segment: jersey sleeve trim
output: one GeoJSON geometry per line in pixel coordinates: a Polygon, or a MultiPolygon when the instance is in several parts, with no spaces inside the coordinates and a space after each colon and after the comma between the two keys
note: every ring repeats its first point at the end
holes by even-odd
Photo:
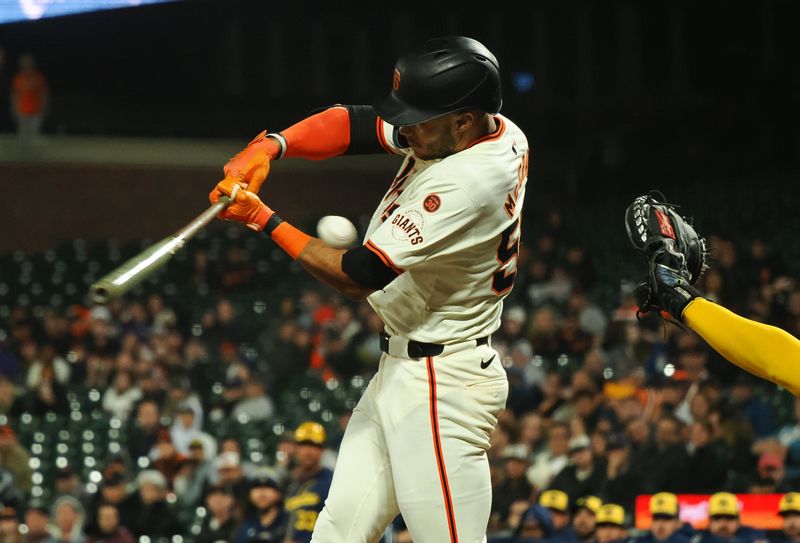
{"type": "Polygon", "coordinates": [[[379,144],[387,153],[400,156],[406,156],[408,146],[403,136],[399,132],[398,128],[387,123],[378,116],[376,123],[376,135],[379,144]]]}
{"type": "Polygon", "coordinates": [[[405,270],[395,265],[391,258],[381,249],[371,241],[368,240],[365,245],[368,249],[377,255],[385,265],[395,271],[398,275],[404,273],[405,270]]]}
{"type": "Polygon", "coordinates": [[[391,154],[395,154],[393,150],[387,143],[386,138],[384,132],[384,123],[382,119],[378,117],[376,120],[376,133],[378,141],[381,146],[387,153],[391,154]]]}
{"type": "Polygon", "coordinates": [[[506,125],[502,118],[495,116],[494,118],[498,125],[497,129],[492,133],[477,139],[471,143],[466,147],[467,149],[472,147],[478,144],[499,139],[502,137],[506,130],[506,125]]]}

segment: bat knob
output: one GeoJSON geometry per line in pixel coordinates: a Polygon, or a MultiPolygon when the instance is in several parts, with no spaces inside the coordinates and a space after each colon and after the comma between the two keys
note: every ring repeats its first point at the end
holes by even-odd
{"type": "Polygon", "coordinates": [[[94,303],[103,305],[107,303],[110,298],[110,294],[107,288],[101,285],[95,284],[90,287],[90,298],[94,303]]]}

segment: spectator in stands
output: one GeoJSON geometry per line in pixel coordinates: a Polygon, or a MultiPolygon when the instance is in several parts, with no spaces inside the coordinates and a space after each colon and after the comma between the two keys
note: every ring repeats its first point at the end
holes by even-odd
{"type": "Polygon", "coordinates": [[[204,409],[200,397],[193,388],[188,372],[181,369],[174,368],[170,370],[162,366],[162,370],[168,372],[169,378],[167,385],[167,394],[162,404],[162,415],[168,417],[175,419],[172,426],[177,426],[177,421],[180,417],[179,410],[187,406],[191,407],[194,413],[190,428],[200,429],[203,425],[204,415],[204,409]]]}
{"type": "Polygon", "coordinates": [[[43,416],[48,412],[63,412],[67,410],[67,403],[66,392],[63,386],[58,382],[53,366],[44,366],[39,374],[35,385],[29,390],[26,398],[27,402],[27,411],[36,416],[43,416]]]}
{"type": "Polygon", "coordinates": [[[276,455],[275,468],[282,479],[288,480],[291,473],[296,467],[296,451],[297,445],[294,440],[294,434],[290,431],[286,431],[280,437],[276,449],[276,455]]]}
{"type": "Polygon", "coordinates": [[[83,530],[85,515],[85,511],[79,502],[74,498],[70,496],[63,496],[55,501],[52,511],[52,525],[51,538],[47,540],[50,543],[82,543],[86,541],[86,537],[83,530]]]}
{"type": "Polygon", "coordinates": [[[50,370],[55,380],[61,385],[69,382],[70,366],[68,362],[58,354],[54,346],[48,343],[36,348],[38,352],[33,360],[29,361],[28,371],[26,378],[26,386],[30,389],[36,389],[42,380],[46,378],[46,371],[50,370]]]}
{"type": "Polygon", "coordinates": [[[522,306],[514,305],[507,308],[504,312],[501,322],[501,328],[493,336],[493,347],[500,349],[505,349],[505,351],[510,351],[514,344],[521,341],[527,341],[525,337],[525,326],[528,316],[526,311],[522,306]]]}
{"type": "Polygon", "coordinates": [[[606,399],[602,392],[598,389],[592,388],[585,388],[576,391],[571,401],[575,407],[575,416],[580,418],[584,429],[587,434],[591,434],[599,427],[605,431],[618,428],[618,422],[614,413],[606,404],[606,399]]]}
{"type": "MultiPolygon", "coordinates": [[[[514,501],[509,508],[509,512],[505,524],[501,523],[499,517],[499,513],[491,513],[489,521],[488,532],[494,536],[489,540],[495,543],[495,539],[502,541],[506,541],[506,539],[511,537],[518,529],[523,516],[533,503],[527,499],[514,501]]],[[[410,541],[410,534],[408,538],[410,541]]]]}
{"type": "Polygon", "coordinates": [[[105,502],[99,505],[96,513],[98,529],[98,534],[87,539],[88,543],[134,543],[134,538],[130,531],[125,527],[120,525],[120,516],[118,508],[115,504],[105,502]]]}
{"type": "Polygon", "coordinates": [[[229,342],[236,344],[243,339],[243,334],[241,329],[236,322],[236,311],[230,300],[226,298],[220,298],[216,306],[216,310],[207,312],[203,317],[203,326],[207,337],[218,345],[225,342],[229,342]]]}
{"type": "Polygon", "coordinates": [[[726,465],[725,448],[723,444],[713,439],[713,429],[710,423],[703,421],[695,421],[690,428],[690,440],[688,446],[688,458],[691,474],[685,478],[683,488],[684,492],[701,494],[712,493],[724,486],[727,474],[726,465]]]}
{"type": "Polygon", "coordinates": [[[563,540],[573,541],[576,538],[570,526],[570,515],[569,510],[570,500],[568,495],[564,492],[560,490],[548,490],[541,493],[539,497],[538,504],[544,507],[549,511],[552,525],[552,531],[551,535],[563,540]]]}
{"type": "Polygon", "coordinates": [[[212,466],[206,455],[204,442],[198,438],[190,443],[188,457],[181,466],[173,481],[173,488],[181,506],[192,507],[200,502],[205,487],[211,475],[212,466]]]}
{"type": "Polygon", "coordinates": [[[217,292],[220,283],[219,272],[216,266],[209,261],[208,254],[203,249],[195,251],[193,258],[193,267],[189,275],[188,281],[192,289],[198,292],[217,292]]]}
{"type": "Polygon", "coordinates": [[[687,454],[682,437],[682,424],[675,416],[667,415],[660,418],[656,423],[656,430],[654,436],[648,441],[646,445],[634,453],[633,463],[635,472],[646,474],[642,482],[641,490],[646,493],[651,493],[663,490],[680,492],[687,467],[687,454]]]}
{"type": "MultiPolygon", "coordinates": [[[[220,446],[220,453],[225,452],[234,452],[239,456],[241,469],[245,478],[249,479],[253,477],[259,469],[259,465],[248,460],[247,457],[243,456],[241,443],[234,437],[229,436],[222,439],[220,446]]],[[[216,474],[212,471],[212,479],[216,482],[216,474]]],[[[288,434],[293,437],[292,432],[285,432],[288,434]]],[[[284,480],[282,475],[279,480],[284,480]]],[[[279,448],[281,444],[280,440],[278,446],[279,448]]],[[[288,478],[288,473],[286,475],[288,478]]]]}
{"type": "Polygon", "coordinates": [[[160,421],[160,410],[159,405],[155,400],[149,399],[145,399],[139,403],[136,409],[136,420],[132,423],[128,433],[129,438],[128,443],[130,456],[135,461],[142,457],[147,457],[151,450],[155,445],[162,428],[160,421]]]}
{"type": "Polygon", "coordinates": [[[0,543],[20,543],[22,540],[22,536],[20,532],[20,524],[18,514],[16,508],[9,505],[3,505],[0,509],[0,543]]]}
{"type": "Polygon", "coordinates": [[[265,392],[265,387],[264,378],[256,375],[250,374],[244,384],[244,397],[235,404],[231,414],[237,420],[241,417],[251,420],[260,420],[267,419],[273,416],[275,409],[273,401],[265,392]]]}
{"type": "Polygon", "coordinates": [[[610,543],[614,541],[622,541],[626,539],[628,535],[628,531],[625,527],[625,511],[620,505],[609,503],[599,508],[597,515],[596,531],[597,535],[596,539],[597,543],[610,543]]]}
{"type": "Polygon", "coordinates": [[[49,107],[49,91],[46,79],[42,73],[37,67],[35,58],[27,52],[19,57],[19,70],[12,80],[11,105],[12,115],[17,123],[17,132],[20,137],[27,140],[34,139],[40,135],[43,122],[49,107]]]}
{"type": "Polygon", "coordinates": [[[196,407],[190,403],[184,403],[179,406],[177,410],[177,416],[170,430],[170,435],[172,443],[178,453],[185,455],[189,454],[189,444],[193,441],[198,439],[207,444],[209,454],[213,457],[216,453],[216,442],[213,437],[201,430],[201,423],[197,414],[196,407]]]}
{"type": "Polygon", "coordinates": [[[85,523],[87,533],[94,535],[98,534],[98,521],[96,514],[100,504],[105,503],[113,504],[117,506],[120,514],[122,524],[128,527],[133,514],[131,510],[133,506],[132,502],[129,498],[127,479],[125,475],[117,471],[107,471],[100,485],[99,491],[93,495],[88,505],[85,510],[89,513],[85,523]]]}
{"type": "Polygon", "coordinates": [[[527,447],[521,444],[514,444],[506,447],[503,453],[505,461],[503,479],[493,488],[492,505],[492,513],[498,513],[500,522],[505,523],[509,514],[511,504],[519,500],[528,500],[532,499],[533,489],[525,475],[530,462],[530,456],[527,447]]]}
{"type": "Polygon", "coordinates": [[[321,464],[327,437],[323,426],[315,422],[304,422],[296,428],[294,436],[296,444],[295,456],[297,465],[287,490],[286,507],[289,518],[287,532],[287,543],[308,543],[318,516],[321,511],[330,488],[333,472],[321,464]]]}
{"type": "MultiPolygon", "coordinates": [[[[153,293],[148,296],[147,303],[147,310],[151,324],[151,329],[154,334],[161,335],[168,334],[176,326],[177,318],[175,311],[165,305],[163,297],[159,294],[153,293]]],[[[177,344],[172,344],[173,349],[177,349],[181,345],[177,344]]],[[[172,340],[181,338],[173,336],[172,340]]]]}
{"type": "Polygon", "coordinates": [[[555,531],[552,520],[551,511],[539,504],[536,504],[529,507],[522,516],[518,527],[513,537],[500,541],[512,543],[526,543],[530,542],[555,543],[565,541],[561,538],[554,535],[555,531]]]}
{"type": "Polygon", "coordinates": [[[774,434],[776,430],[773,413],[769,405],[756,395],[754,387],[756,378],[742,371],[738,375],[731,391],[731,396],[734,404],[744,415],[749,422],[758,437],[765,437],[774,434]]]}
{"type": "Polygon", "coordinates": [[[591,448],[591,442],[587,435],[578,435],[569,440],[569,464],[554,478],[550,486],[565,491],[573,503],[580,496],[601,494],[606,483],[606,466],[604,460],[595,458],[591,448]]]}
{"type": "Polygon", "coordinates": [[[679,507],[677,495],[671,493],[661,492],[651,496],[649,503],[649,509],[652,521],[650,530],[634,539],[638,543],[655,543],[659,542],[678,543],[688,543],[695,534],[688,524],[682,524],[679,518],[679,507]]]}
{"type": "Polygon", "coordinates": [[[719,492],[710,496],[708,508],[709,516],[708,530],[702,534],[701,543],[719,543],[724,542],[747,543],[766,543],[767,539],[763,531],[742,525],[740,519],[740,511],[737,497],[733,493],[719,492]]]}
{"type": "Polygon", "coordinates": [[[648,366],[654,350],[654,345],[643,332],[642,324],[637,322],[617,321],[610,330],[609,344],[613,345],[609,350],[607,367],[610,371],[610,375],[614,380],[639,382],[643,378],[642,369],[648,366]],[[622,337],[615,338],[614,334],[622,337]]]}
{"type": "MultiPolygon", "coordinates": [[[[14,416],[18,416],[23,412],[25,408],[23,404],[24,400],[20,397],[13,381],[4,375],[0,375],[0,414],[14,416]]],[[[0,359],[3,356],[2,351],[0,351],[0,359]]]]}
{"type": "Polygon", "coordinates": [[[9,425],[5,424],[0,427],[0,467],[5,468],[13,477],[14,486],[27,495],[30,491],[32,486],[31,479],[33,472],[30,466],[30,455],[26,450],[19,442],[16,434],[9,425]]]}
{"type": "Polygon", "coordinates": [[[216,483],[225,485],[232,488],[239,508],[243,508],[247,504],[248,488],[248,484],[243,471],[240,454],[232,451],[222,451],[215,460],[216,474],[213,480],[216,483]]]}
{"type": "Polygon", "coordinates": [[[225,258],[220,267],[220,278],[222,286],[227,292],[235,292],[238,290],[245,290],[251,287],[256,271],[255,267],[250,260],[248,255],[242,247],[231,245],[225,254],[225,258]]]}
{"type": "Polygon", "coordinates": [[[791,485],[784,482],[784,461],[780,454],[774,451],[768,450],[760,455],[757,465],[755,477],[749,484],[748,491],[752,493],[782,493],[787,492],[791,485]]]}
{"type": "Polygon", "coordinates": [[[91,505],[91,497],[84,487],[82,482],[75,471],[71,466],[65,466],[56,470],[55,479],[55,496],[58,497],[68,495],[77,499],[85,508],[91,505]]]}
{"type": "Polygon", "coordinates": [[[239,522],[236,516],[235,501],[232,488],[226,485],[218,484],[210,486],[205,499],[206,508],[209,513],[204,517],[200,532],[196,539],[196,543],[216,543],[220,541],[233,541],[239,522]]]}
{"type": "Polygon", "coordinates": [[[542,416],[535,412],[528,412],[519,418],[519,443],[524,444],[529,452],[529,459],[532,459],[535,453],[542,451],[545,447],[544,430],[544,420],[542,416]]]}
{"type": "Polygon", "coordinates": [[[166,429],[162,429],[158,436],[156,444],[150,452],[149,457],[152,462],[152,467],[159,471],[166,477],[169,482],[172,482],[188,456],[178,452],[173,444],[169,433],[166,429]]]}
{"type": "Polygon", "coordinates": [[[570,436],[569,424],[555,421],[551,423],[547,432],[547,442],[546,449],[535,456],[532,466],[528,469],[527,474],[528,479],[535,488],[545,488],[549,486],[555,476],[565,468],[569,460],[568,456],[570,436]]]}
{"type": "Polygon", "coordinates": [[[174,514],[166,501],[167,481],[163,474],[156,470],[144,470],[139,473],[136,480],[138,487],[138,491],[133,493],[126,502],[128,516],[124,524],[138,537],[145,535],[152,537],[169,537],[180,532],[174,520],[174,514]]]}
{"type": "Polygon", "coordinates": [[[27,531],[22,540],[25,543],[40,543],[44,542],[50,538],[50,534],[48,530],[49,518],[49,513],[46,507],[40,502],[32,502],[25,511],[24,520],[27,531]]]}
{"type": "Polygon", "coordinates": [[[141,390],[134,384],[132,376],[129,371],[117,371],[113,379],[112,385],[105,391],[102,404],[104,409],[114,416],[126,422],[135,404],[142,396],[141,390]]]}
{"type": "Polygon", "coordinates": [[[95,507],[102,501],[119,505],[126,501],[129,495],[127,474],[118,470],[108,469],[103,475],[103,479],[100,486],[100,490],[97,495],[99,500],[95,507]]]}
{"type": "Polygon", "coordinates": [[[604,491],[605,497],[613,503],[621,504],[625,508],[632,510],[641,485],[642,474],[634,470],[631,457],[632,453],[629,440],[622,434],[611,434],[606,446],[606,483],[604,491]]]}
{"type": "Polygon", "coordinates": [[[602,504],[602,500],[598,497],[589,495],[578,498],[575,503],[572,514],[572,528],[579,543],[593,543],[598,540],[596,532],[598,519],[597,516],[602,504]]]}
{"type": "MultiPolygon", "coordinates": [[[[283,505],[283,494],[280,484],[271,474],[261,473],[249,482],[249,513],[242,522],[234,539],[234,543],[285,541],[294,543],[305,540],[299,539],[289,539],[297,536],[287,536],[287,524],[289,520],[283,505]]],[[[303,518],[302,522],[313,525],[316,520],[316,516],[312,518],[303,518]]]]}
{"type": "Polygon", "coordinates": [[[800,542],[800,493],[786,493],[780,500],[778,513],[782,518],[782,532],[785,537],[784,541],[787,543],[796,543],[800,542]]]}

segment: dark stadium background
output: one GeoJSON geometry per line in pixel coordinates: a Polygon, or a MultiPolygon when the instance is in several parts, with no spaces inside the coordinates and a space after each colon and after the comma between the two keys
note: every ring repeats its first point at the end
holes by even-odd
{"type": "MultiPolygon", "coordinates": [[[[387,87],[396,56],[426,37],[453,32],[478,38],[496,54],[503,70],[504,112],[524,129],[533,148],[524,224],[525,264],[540,260],[571,275],[566,248],[580,248],[584,254],[583,276],[572,281],[613,321],[625,295],[644,270],[624,234],[623,213],[631,198],[657,187],[694,219],[699,231],[737,252],[732,263],[716,264],[724,281],[719,300],[744,314],[800,333],[797,276],[800,271],[798,155],[800,148],[800,34],[796,33],[800,4],[787,0],[721,2],[537,1],[484,5],[478,10],[459,3],[408,7],[371,3],[333,4],[189,0],[171,3],[0,25],[0,46],[6,50],[0,109],[7,110],[8,84],[20,53],[34,53],[53,93],[42,141],[32,146],[17,141],[10,119],[0,114],[0,232],[0,353],[20,360],[19,328],[30,325],[34,343],[44,347],[43,318],[52,312],[76,325],[88,284],[125,257],[180,226],[205,206],[207,193],[220,177],[222,164],[262,129],[283,129],[317,107],[334,103],[366,103],[387,87]],[[764,264],[749,256],[754,240],[763,240],[769,252],[764,264]],[[546,234],[556,243],[553,253],[538,254],[546,234]],[[547,222],[554,211],[563,219],[561,228],[547,222]],[[772,288],[779,277],[789,277],[790,287],[772,288]],[[761,264],[768,268],[767,278],[752,271],[761,264]]],[[[320,363],[328,369],[294,368],[275,362],[281,325],[298,317],[277,312],[284,297],[300,309],[313,282],[277,252],[236,229],[218,223],[189,245],[183,256],[113,310],[116,324],[128,308],[156,292],[177,315],[176,332],[188,342],[204,315],[222,298],[232,301],[242,331],[234,340],[240,357],[265,382],[278,411],[271,425],[242,424],[240,440],[256,439],[253,451],[270,459],[280,432],[329,410],[326,426],[335,434],[337,415],[350,407],[372,366],[320,363]],[[221,270],[250,269],[249,284],[213,287],[198,295],[192,277],[195,253],[203,250],[221,270]],[[228,260],[228,244],[244,248],[244,263],[228,260]],[[337,389],[327,387],[338,368],[337,389]],[[315,397],[323,407],[308,411],[315,397]]],[[[321,215],[342,213],[362,227],[397,165],[391,158],[367,157],[311,165],[290,161],[276,165],[262,194],[267,203],[310,232],[321,215]]],[[[774,430],[795,423],[792,398],[772,385],[756,381],[755,388],[774,419],[774,430]]],[[[681,348],[677,333],[650,319],[641,325],[650,346],[666,344],[670,365],[680,370],[681,348]]],[[[719,490],[748,491],[734,477],[754,475],[757,453],[745,446],[745,454],[719,461],[730,468],[719,490]]],[[[524,268],[509,302],[525,309],[527,330],[537,309],[526,293],[553,275],[535,278],[524,268]]],[[[739,376],[730,366],[700,345],[690,346],[707,354],[707,368],[727,399],[739,376]]],[[[48,422],[43,412],[31,418],[6,419],[28,451],[48,422]]],[[[536,363],[563,373],[566,380],[584,364],[580,353],[564,364],[539,357],[536,363]]],[[[63,392],[79,402],[95,387],[70,381],[63,392]]],[[[663,372],[649,369],[642,391],[663,389],[663,372]]],[[[41,468],[40,499],[53,499],[52,473],[41,468]]],[[[202,379],[192,370],[193,387],[211,387],[221,378],[210,368],[202,379]]],[[[228,332],[208,339],[209,369],[228,332]]],[[[618,347],[619,337],[609,332],[599,340],[606,355],[618,347]]],[[[720,408],[732,422],[745,411],[732,400],[720,408]]],[[[98,452],[97,467],[77,466],[85,483],[107,458],[98,452]]],[[[22,396],[31,393],[20,374],[8,377],[22,396]]],[[[215,393],[197,388],[208,409],[216,405],[215,393]]],[[[347,304],[321,288],[326,307],[347,304]]],[[[328,329],[316,322],[305,331],[319,339],[328,329]]],[[[354,318],[364,320],[363,308],[353,306],[354,318]]],[[[537,398],[536,383],[529,383],[529,398],[537,398]]],[[[780,452],[789,472],[788,446],[780,452]]],[[[21,515],[30,493],[15,506],[21,515]]],[[[800,488],[787,478],[781,489],[800,488]]]]}

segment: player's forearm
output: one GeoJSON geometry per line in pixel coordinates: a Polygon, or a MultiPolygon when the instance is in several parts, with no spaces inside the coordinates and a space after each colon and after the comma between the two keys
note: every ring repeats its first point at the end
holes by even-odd
{"type": "Polygon", "coordinates": [[[317,238],[312,238],[296,260],[310,273],[322,282],[350,297],[361,301],[371,294],[374,290],[354,282],[342,269],[342,257],[346,251],[330,247],[317,238]]]}
{"type": "Polygon", "coordinates": [[[361,300],[367,297],[374,290],[353,281],[342,269],[342,257],[346,251],[330,247],[320,240],[312,237],[302,232],[273,214],[264,227],[264,232],[304,268],[322,282],[352,298],[361,300]]]}
{"type": "Polygon", "coordinates": [[[702,298],[697,298],[687,307],[682,316],[685,323],[707,341],[709,345],[735,364],[753,374],[781,385],[795,395],[800,397],[800,372],[797,367],[800,362],[800,341],[781,329],[744,318],[720,306],[702,298]]]}
{"type": "Polygon", "coordinates": [[[276,143],[271,159],[287,157],[314,160],[321,160],[347,154],[387,153],[386,149],[381,145],[377,133],[377,115],[371,106],[347,105],[337,105],[311,115],[277,134],[270,134],[270,141],[276,143]]]}

